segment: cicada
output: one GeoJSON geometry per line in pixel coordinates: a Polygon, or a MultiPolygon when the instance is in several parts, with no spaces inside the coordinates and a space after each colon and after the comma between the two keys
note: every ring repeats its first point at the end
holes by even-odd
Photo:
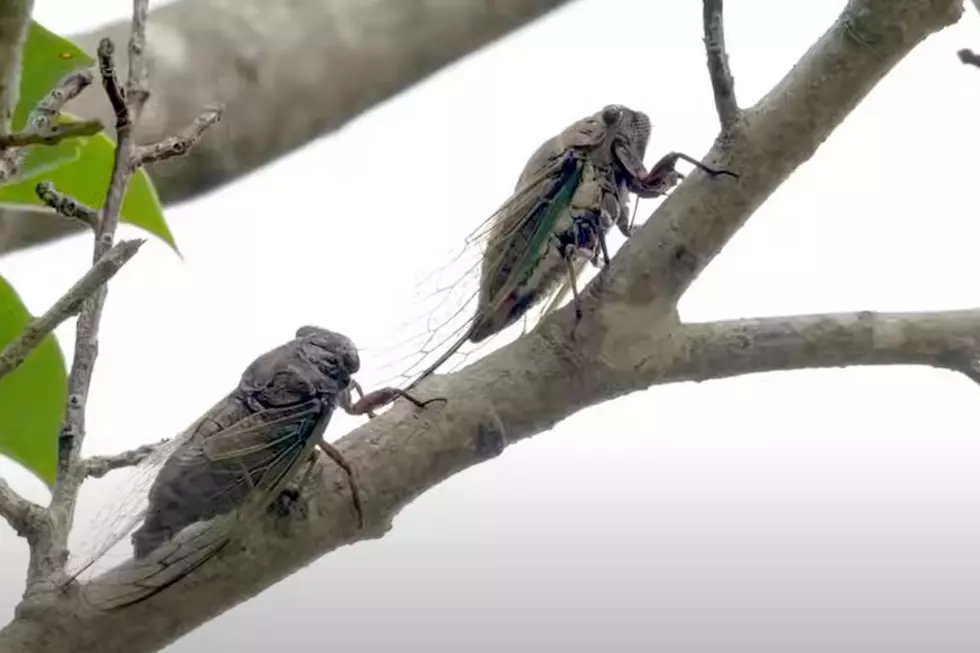
{"type": "MultiPolygon", "coordinates": [[[[141,463],[138,477],[153,481],[147,492],[123,496],[131,505],[113,505],[105,513],[114,524],[113,514],[129,514],[124,526],[103,540],[93,556],[70,565],[73,580],[130,532],[135,561],[123,574],[111,572],[82,584],[90,603],[101,609],[117,609],[144,600],[178,581],[213,557],[229,542],[237,526],[265,511],[296,476],[303,461],[314,461],[318,447],[347,473],[351,504],[361,527],[364,523],[356,475],[342,454],[322,438],[336,406],[353,415],[367,414],[400,396],[421,408],[440,398],[421,402],[402,390],[387,387],[354,401],[350,392],[361,388],[352,377],[361,367],[358,352],[351,340],[341,334],[317,327],[300,327],[294,339],[260,356],[247,368],[235,388],[178,437],[167,442],[141,463]],[[187,537],[175,537],[193,525],[197,530],[187,537]]],[[[305,475],[292,491],[300,492],[305,475]]]]}
{"type": "Polygon", "coordinates": [[[684,178],[675,168],[679,160],[687,161],[710,175],[738,176],[729,171],[711,168],[684,153],[672,152],[661,158],[648,172],[642,164],[652,129],[647,114],[619,105],[608,105],[599,112],[577,121],[541,145],[526,163],[511,197],[467,237],[463,252],[453,260],[457,263],[479,250],[464,267],[461,280],[450,283],[435,279],[436,290],[419,300],[431,308],[424,334],[407,343],[413,361],[399,377],[402,381],[414,378],[406,387],[410,389],[453,357],[465,343],[482,343],[537,310],[539,319],[556,309],[571,290],[577,318],[582,316],[576,280],[588,262],[602,270],[611,261],[606,236],[614,224],[626,238],[634,232],[629,207],[630,194],[643,198],[660,198],[684,178]],[[420,372],[416,370],[432,356],[438,356],[420,372]],[[467,278],[478,276],[476,284],[468,284],[467,278]]]}

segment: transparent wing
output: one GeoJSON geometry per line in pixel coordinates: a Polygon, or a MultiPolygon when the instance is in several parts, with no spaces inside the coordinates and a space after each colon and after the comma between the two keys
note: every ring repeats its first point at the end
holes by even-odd
{"type": "Polygon", "coordinates": [[[228,421],[227,416],[241,410],[241,405],[219,404],[180,436],[165,444],[128,476],[140,482],[120,493],[117,500],[106,504],[89,525],[91,547],[74,555],[69,564],[68,573],[81,581],[86,602],[98,609],[115,609],[140,602],[175,583],[216,555],[242,525],[260,515],[288,482],[326,428],[331,412],[320,399],[296,405],[244,414],[228,421]],[[134,550],[122,539],[135,532],[151,539],[162,534],[161,541],[149,554],[120,566],[106,554],[117,548],[117,554],[134,550]],[[153,525],[171,526],[175,523],[183,525],[172,534],[163,527],[154,532],[153,525]],[[99,576],[99,569],[111,565],[115,568],[99,576]],[[149,499],[156,490],[158,502],[151,506],[149,499]]]}
{"type": "MultiPolygon", "coordinates": [[[[361,348],[364,364],[358,378],[365,384],[404,387],[459,340],[466,338],[480,301],[481,277],[484,277],[485,306],[493,310],[505,300],[526,270],[549,244],[547,240],[558,217],[567,207],[581,176],[582,162],[572,152],[565,152],[551,160],[517,189],[509,199],[466,237],[457,251],[448,254],[443,260],[447,260],[422,278],[393,330],[396,335],[390,342],[361,348]]],[[[492,340],[488,339],[478,344],[465,343],[439,370],[444,373],[457,369],[492,340]]]]}

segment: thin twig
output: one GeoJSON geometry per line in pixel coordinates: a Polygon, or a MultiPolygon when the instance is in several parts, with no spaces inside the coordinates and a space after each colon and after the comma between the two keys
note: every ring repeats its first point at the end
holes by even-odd
{"type": "Polygon", "coordinates": [[[145,241],[144,239],[120,241],[95,264],[60,298],[42,315],[32,320],[16,339],[9,343],[0,354],[0,379],[21,365],[29,354],[51,333],[63,322],[80,311],[85,300],[117,273],[136,253],[145,241]]]}
{"type": "MultiPolygon", "coordinates": [[[[98,335],[102,312],[107,294],[107,285],[101,285],[85,303],[76,325],[76,342],[69,379],[68,399],[59,439],[57,476],[49,508],[52,536],[40,558],[53,561],[54,568],[39,570],[39,573],[55,573],[61,571],[67,558],[67,541],[80,485],[84,479],[84,471],[80,463],[80,454],[85,435],[85,410],[98,349],[98,335]]],[[[149,95],[144,55],[148,0],[133,0],[133,11],[129,49],[129,75],[124,87],[120,87],[113,58],[114,46],[108,38],[100,42],[97,53],[102,80],[116,117],[115,129],[117,142],[112,172],[104,204],[99,214],[94,243],[93,261],[97,261],[112,247],[124,197],[134,173],[140,164],[134,133],[149,95]]],[[[28,585],[40,579],[31,578],[28,585]]]]}
{"type": "Polygon", "coordinates": [[[116,74],[114,57],[115,47],[114,43],[108,38],[103,38],[99,43],[97,54],[99,69],[103,87],[112,107],[117,127],[128,124],[129,118],[123,89],[120,85],[116,74]]]}
{"type": "Polygon", "coordinates": [[[969,49],[964,48],[958,51],[957,54],[962,63],[978,67],[980,67],[980,55],[969,49]]]}
{"type": "Polygon", "coordinates": [[[224,107],[216,106],[209,106],[186,128],[180,134],[162,140],[156,143],[138,147],[136,154],[136,165],[143,165],[185,154],[203,135],[206,130],[220,120],[224,107]]]}
{"type": "Polygon", "coordinates": [[[39,506],[22,497],[14,491],[4,479],[0,478],[0,514],[14,529],[20,535],[26,537],[38,531],[38,524],[43,518],[43,509],[39,506]]]}
{"type": "Polygon", "coordinates": [[[164,439],[155,444],[143,445],[132,450],[109,456],[91,456],[80,461],[83,476],[94,478],[99,478],[115,470],[138,465],[169,440],[164,439]]]}
{"type": "MultiPolygon", "coordinates": [[[[84,476],[76,470],[85,434],[85,410],[98,349],[98,335],[103,308],[108,288],[102,284],[85,303],[76,324],[76,340],[71,369],[64,421],[59,435],[57,476],[49,509],[53,530],[50,544],[52,552],[44,558],[55,561],[67,560],[67,542],[79,488],[84,476]]],[[[133,70],[146,70],[142,63],[142,48],[133,48],[132,43],[144,43],[148,0],[134,0],[130,49],[130,77],[127,81],[125,92],[120,92],[113,59],[114,45],[110,39],[102,39],[98,47],[97,56],[104,87],[115,112],[117,145],[106,200],[100,214],[94,242],[93,262],[98,261],[112,247],[124,196],[134,172],[132,163],[136,145],[133,130],[148,94],[139,90],[145,89],[145,75],[133,77],[133,70]]],[[[61,571],[62,561],[59,567],[48,572],[61,571]]]]}
{"type": "Polygon", "coordinates": [[[0,148],[23,147],[34,145],[53,145],[67,139],[91,136],[103,130],[104,126],[100,120],[96,119],[70,123],[56,124],[41,132],[30,130],[11,134],[4,136],[0,136],[0,148]]]}
{"type": "MultiPolygon", "coordinates": [[[[74,72],[67,75],[40,101],[28,118],[27,127],[28,132],[37,133],[45,133],[55,127],[57,118],[65,104],[76,97],[93,82],[93,74],[88,70],[74,72]]],[[[15,177],[20,174],[29,149],[25,147],[7,149],[0,156],[0,183],[4,182],[15,177]]]]}
{"type": "Polygon", "coordinates": [[[707,64],[717,111],[723,133],[730,132],[738,120],[740,113],[734,89],[734,81],[730,70],[724,37],[723,0],[703,0],[703,11],[704,42],[707,56],[707,64]]]}
{"type": "Polygon", "coordinates": [[[98,212],[68,195],[58,192],[52,182],[39,182],[36,187],[36,193],[40,199],[57,212],[66,217],[82,221],[94,230],[98,227],[98,212]]]}

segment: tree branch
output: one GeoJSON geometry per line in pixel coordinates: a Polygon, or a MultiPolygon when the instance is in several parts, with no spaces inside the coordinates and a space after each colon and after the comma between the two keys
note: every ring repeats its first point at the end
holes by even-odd
{"type": "Polygon", "coordinates": [[[35,145],[53,145],[68,139],[94,135],[100,132],[104,127],[100,120],[86,120],[72,123],[54,125],[43,132],[29,131],[10,134],[0,137],[0,148],[24,147],[35,145]]]}
{"type": "MultiPolygon", "coordinates": [[[[89,86],[93,80],[92,72],[86,70],[68,74],[46,95],[29,116],[27,126],[29,134],[47,134],[56,128],[56,119],[67,102],[79,96],[83,90],[89,86]]],[[[26,146],[12,149],[0,153],[0,183],[9,180],[20,174],[25,159],[29,150],[26,146]]],[[[40,216],[37,212],[31,212],[32,219],[40,216]]]]}
{"type": "Polygon", "coordinates": [[[864,365],[887,365],[900,364],[923,365],[958,371],[977,382],[976,365],[980,358],[980,308],[957,311],[891,313],[863,312],[746,319],[684,325],[681,329],[683,356],[678,358],[663,373],[666,381],[700,381],[761,372],[864,365]]]}
{"type": "Polygon", "coordinates": [[[138,465],[168,441],[165,439],[156,444],[142,446],[118,454],[107,456],[91,456],[80,461],[82,475],[86,477],[99,478],[115,470],[138,465]]]}
{"type": "Polygon", "coordinates": [[[70,196],[57,191],[51,182],[39,182],[36,187],[36,193],[41,200],[60,215],[78,220],[87,225],[95,232],[98,228],[99,218],[98,211],[89,207],[70,196]]]}
{"type": "Polygon", "coordinates": [[[0,135],[5,135],[10,131],[13,114],[19,98],[23,50],[27,35],[34,4],[33,0],[6,0],[0,13],[0,135]]]}
{"type": "Polygon", "coordinates": [[[31,321],[20,335],[6,346],[0,355],[0,379],[21,365],[29,354],[51,333],[63,322],[80,311],[84,301],[118,272],[136,253],[145,241],[145,239],[120,241],[100,259],[60,298],[42,315],[31,321]]]}
{"type": "Polygon", "coordinates": [[[179,134],[162,140],[150,145],[146,145],[138,147],[134,156],[134,165],[142,165],[164,160],[187,153],[201,138],[207,129],[215,124],[221,118],[223,111],[221,107],[207,107],[194,121],[179,134]]]}
{"type": "Polygon", "coordinates": [[[738,120],[740,113],[734,89],[734,81],[729,66],[728,56],[725,45],[722,0],[703,0],[703,11],[704,42],[707,56],[707,64],[713,91],[716,108],[719,117],[722,134],[730,132],[738,120]]]}
{"type": "MultiPolygon", "coordinates": [[[[157,142],[182,129],[205,105],[217,101],[225,106],[248,107],[229,116],[185,157],[154,164],[148,170],[163,201],[168,205],[192,198],[235,179],[347,124],[350,120],[459,59],[571,0],[455,0],[451,2],[406,2],[402,0],[334,0],[318,2],[251,0],[176,0],[151,11],[146,58],[154,77],[154,94],[137,134],[140,142],[157,142]]],[[[0,254],[77,233],[78,225],[54,215],[4,210],[0,215],[0,254]]],[[[129,21],[122,21],[71,38],[92,53],[101,37],[107,36],[118,42],[128,37],[129,21]]],[[[102,97],[87,94],[74,105],[75,113],[111,122],[112,116],[102,97]]]]}
{"type": "Polygon", "coordinates": [[[43,509],[17,494],[4,480],[0,477],[0,517],[4,518],[19,535],[29,538],[40,530],[40,524],[43,517],[43,509]]]}
{"type": "MultiPolygon", "coordinates": [[[[500,454],[508,444],[542,432],[584,407],[659,383],[705,376],[708,355],[729,363],[730,374],[760,370],[783,356],[796,365],[841,359],[808,357],[806,341],[821,343],[823,352],[872,334],[870,343],[884,361],[889,350],[929,356],[928,365],[947,352],[963,358],[976,344],[961,318],[949,319],[957,328],[932,324],[932,315],[890,317],[860,318],[848,323],[848,316],[797,318],[791,328],[777,327],[780,319],[752,321],[756,358],[729,352],[746,322],[678,326],[676,302],[700,271],[775,188],[805,160],[887,72],[920,41],[958,18],[962,5],[956,0],[852,0],[841,16],[774,90],[754,107],[729,142],[708,154],[743,176],[737,181],[693,173],[662,203],[656,213],[621,249],[610,267],[583,291],[583,315],[576,328],[573,308],[566,305],[526,335],[453,374],[429,377],[415,389],[420,399],[445,396],[449,402],[418,411],[403,401],[335,443],[357,471],[368,528],[358,532],[344,493],[333,489],[344,481],[336,468],[317,465],[300,498],[308,506],[289,519],[270,516],[253,524],[242,545],[223,549],[220,561],[197,568],[192,582],[178,584],[141,603],[118,612],[96,612],[59,595],[37,594],[22,602],[19,618],[0,633],[0,647],[44,653],[61,650],[69,638],[75,653],[112,649],[137,653],[156,650],[339,546],[385,534],[396,514],[416,497],[460,471],[500,454]],[[701,342],[712,329],[720,344],[714,347],[701,342]]],[[[127,563],[109,573],[126,573],[127,563]]]]}
{"type": "MultiPolygon", "coordinates": [[[[85,412],[90,385],[98,350],[98,336],[102,312],[108,288],[102,283],[84,303],[76,325],[75,348],[71,366],[65,415],[59,439],[57,476],[47,514],[50,525],[49,537],[39,538],[32,546],[27,591],[62,572],[68,556],[67,542],[80,486],[86,475],[86,470],[80,463],[80,454],[85,435],[85,412]]],[[[115,70],[113,42],[108,38],[101,40],[97,54],[102,82],[115,116],[116,146],[113,168],[104,205],[99,213],[95,232],[93,262],[101,260],[112,247],[124,197],[133,175],[141,163],[135,136],[135,129],[149,96],[146,67],[143,55],[149,0],[133,0],[133,12],[128,49],[129,59],[128,76],[124,87],[120,86],[115,70]]],[[[204,125],[197,125],[201,130],[217,121],[221,109],[213,109],[204,125]]]]}

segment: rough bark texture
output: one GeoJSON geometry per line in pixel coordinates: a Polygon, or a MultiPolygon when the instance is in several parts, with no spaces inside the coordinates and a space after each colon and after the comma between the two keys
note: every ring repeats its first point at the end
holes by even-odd
{"type": "MultiPolygon", "coordinates": [[[[148,167],[165,204],[179,202],[224,184],[341,126],[364,111],[467,54],[570,0],[317,0],[180,0],[152,11],[148,28],[148,64],[154,89],[137,138],[144,144],[175,133],[193,120],[204,104],[219,102],[233,109],[188,156],[148,167]]],[[[81,227],[57,216],[8,211],[0,213],[0,254],[64,236],[81,227]]],[[[73,113],[112,124],[111,109],[101,94],[88,92],[70,106],[73,113]]],[[[100,38],[107,36],[120,43],[128,39],[128,19],[72,38],[92,54],[100,38]]]]}
{"type": "Polygon", "coordinates": [[[742,174],[738,181],[692,173],[618,253],[611,266],[583,295],[584,317],[574,332],[572,307],[562,309],[529,334],[455,374],[430,378],[417,389],[422,398],[444,395],[449,401],[419,412],[403,402],[336,443],[358,471],[369,528],[357,532],[340,487],[344,480],[334,467],[320,466],[291,520],[263,520],[241,543],[182,583],[127,611],[99,614],[63,595],[36,594],[21,605],[16,619],[0,632],[0,650],[11,653],[71,651],[153,651],[338,547],[385,534],[394,516],[416,497],[459,471],[500,454],[507,444],[539,433],[584,407],[660,383],[722,377],[753,372],[842,365],[910,363],[952,368],[971,374],[980,353],[980,310],[913,314],[850,313],[682,325],[678,323],[674,306],[684,291],[754,211],[794,169],[810,158],[832,131],[895,64],[927,36],[956,21],[962,11],[962,0],[852,0],[840,17],[777,86],[755,106],[743,111],[706,159],[742,174]]]}

